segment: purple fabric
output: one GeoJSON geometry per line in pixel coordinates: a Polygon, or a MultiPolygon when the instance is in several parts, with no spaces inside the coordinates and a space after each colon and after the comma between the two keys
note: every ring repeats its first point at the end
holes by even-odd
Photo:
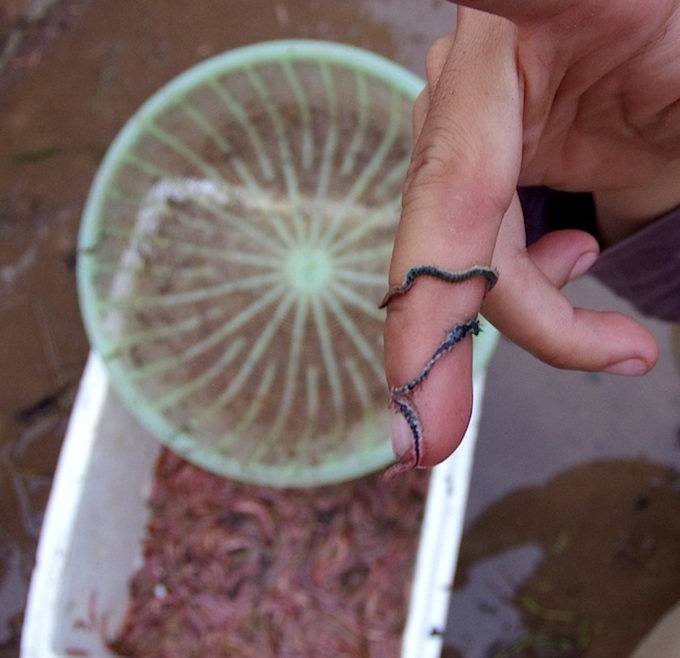
{"type": "MultiPolygon", "coordinates": [[[[637,310],[644,314],[668,321],[680,322],[680,206],[628,238],[604,250],[589,272],[595,276],[614,292],[630,301],[637,310]]],[[[541,187],[526,187],[518,190],[525,216],[528,245],[549,231],[570,228],[585,230],[597,237],[594,207],[591,195],[563,193],[541,187]]]]}

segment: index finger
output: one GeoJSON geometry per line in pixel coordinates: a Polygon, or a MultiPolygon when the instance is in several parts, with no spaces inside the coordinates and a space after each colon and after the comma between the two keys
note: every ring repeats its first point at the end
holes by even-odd
{"type": "MultiPolygon", "coordinates": [[[[522,138],[521,125],[522,97],[519,77],[515,66],[516,30],[511,22],[489,15],[460,9],[457,33],[439,78],[433,88],[422,128],[416,137],[411,166],[404,186],[403,209],[390,268],[390,287],[400,286],[414,266],[432,266],[440,271],[465,272],[476,266],[490,268],[500,222],[513,196],[519,172],[522,138]]],[[[450,454],[464,433],[471,413],[472,367],[471,333],[475,333],[474,322],[489,282],[483,275],[470,277],[460,282],[448,282],[432,276],[419,276],[405,293],[390,300],[385,328],[385,362],[387,378],[392,394],[393,444],[397,456],[405,466],[433,465],[450,454]]]]}

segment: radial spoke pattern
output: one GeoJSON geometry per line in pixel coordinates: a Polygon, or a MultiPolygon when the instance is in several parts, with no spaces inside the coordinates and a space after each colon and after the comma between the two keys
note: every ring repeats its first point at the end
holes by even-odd
{"type": "Polygon", "coordinates": [[[173,100],[164,110],[143,116],[141,133],[108,185],[96,241],[81,254],[98,300],[97,312],[109,362],[137,401],[169,427],[168,442],[181,435],[185,453],[214,470],[245,479],[258,466],[280,470],[294,482],[330,459],[356,461],[387,441],[387,400],[382,372],[382,312],[376,308],[384,292],[392,242],[399,211],[401,184],[409,161],[411,97],[364,72],[331,61],[303,59],[253,65],[229,74],[217,74],[173,100]]]}

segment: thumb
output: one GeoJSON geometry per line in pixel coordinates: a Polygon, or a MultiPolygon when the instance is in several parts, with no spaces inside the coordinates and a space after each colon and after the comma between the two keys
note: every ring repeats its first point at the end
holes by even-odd
{"type": "MultiPolygon", "coordinates": [[[[414,148],[412,163],[404,186],[403,209],[390,268],[390,287],[400,286],[413,266],[432,266],[451,271],[464,271],[475,265],[490,266],[499,225],[515,191],[521,156],[521,91],[515,66],[516,30],[508,21],[476,12],[460,12],[455,40],[433,91],[414,148]]],[[[393,443],[396,454],[406,467],[434,465],[450,454],[464,433],[470,416],[472,389],[471,342],[466,334],[475,332],[473,323],[487,288],[487,281],[478,276],[454,285],[429,277],[419,277],[407,294],[390,300],[385,328],[385,362],[388,385],[393,393],[418,379],[434,356],[438,355],[427,376],[402,395],[393,396],[393,443]],[[441,351],[456,329],[461,333],[448,350],[441,351]]]]}

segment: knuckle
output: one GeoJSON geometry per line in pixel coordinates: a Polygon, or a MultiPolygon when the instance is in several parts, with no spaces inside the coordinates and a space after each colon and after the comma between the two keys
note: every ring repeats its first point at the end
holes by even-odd
{"type": "Polygon", "coordinates": [[[427,189],[432,186],[448,184],[462,173],[459,156],[456,149],[452,147],[450,138],[441,131],[429,131],[420,138],[414,148],[411,161],[406,176],[404,186],[404,192],[413,191],[416,185],[418,189],[427,189]]]}

